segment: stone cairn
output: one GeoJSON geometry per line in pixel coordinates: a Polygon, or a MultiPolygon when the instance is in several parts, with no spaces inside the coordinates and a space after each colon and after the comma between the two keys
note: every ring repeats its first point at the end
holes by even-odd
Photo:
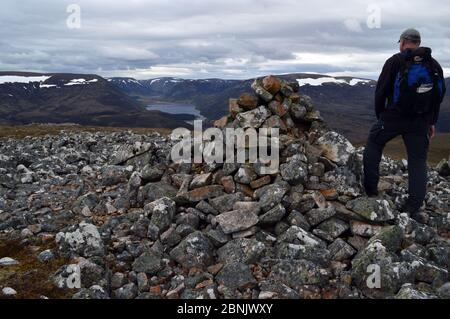
{"type": "MultiPolygon", "coordinates": [[[[450,246],[448,242],[450,184],[447,161],[441,162],[437,170],[430,170],[429,193],[421,221],[413,220],[399,210],[407,195],[407,162],[383,158],[381,169],[380,196],[374,199],[363,196],[361,187],[362,149],[355,149],[345,137],[328,129],[309,97],[299,94],[299,85],[271,76],[253,81],[253,93],[246,93],[229,102],[229,115],[213,123],[218,128],[279,128],[280,161],[279,172],[262,176],[260,163],[179,164],[169,161],[170,149],[174,142],[160,135],[83,133],[82,137],[64,135],[58,154],[63,152],[65,161],[83,163],[71,168],[77,175],[63,183],[78,191],[53,198],[53,204],[64,201],[72,214],[52,226],[57,246],[54,255],[69,257],[81,270],[81,289],[76,291],[74,298],[371,298],[449,298],[448,274],[450,263],[450,246]],[[79,151],[67,151],[71,141],[79,141],[79,151]]],[[[27,200],[29,209],[54,220],[52,212],[42,208],[44,201],[42,192],[27,200]]],[[[64,265],[52,277],[56,285],[66,289],[71,265],[64,265]]],[[[22,165],[15,174],[22,184],[36,180],[36,173],[22,165]]],[[[40,169],[53,165],[43,157],[40,169]]],[[[30,235],[29,228],[22,228],[21,236],[30,235]]],[[[7,210],[8,202],[0,203],[0,208],[7,210]]],[[[43,143],[36,140],[28,145],[43,143]]]]}

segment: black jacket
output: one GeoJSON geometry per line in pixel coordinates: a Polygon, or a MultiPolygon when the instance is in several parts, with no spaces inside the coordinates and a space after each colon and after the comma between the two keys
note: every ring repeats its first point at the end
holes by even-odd
{"type": "MultiPolygon", "coordinates": [[[[378,119],[389,120],[397,120],[403,117],[396,109],[392,107],[393,101],[394,84],[401,65],[402,59],[404,60],[407,55],[414,54],[431,54],[431,49],[420,47],[414,51],[410,49],[406,50],[405,51],[394,55],[386,61],[378,81],[375,94],[375,111],[378,119]]],[[[426,119],[430,125],[436,124],[439,114],[440,104],[435,105],[430,113],[425,115],[426,119]]],[[[433,65],[438,71],[443,81],[443,97],[445,94],[445,82],[442,69],[438,62],[431,57],[433,65]]]]}

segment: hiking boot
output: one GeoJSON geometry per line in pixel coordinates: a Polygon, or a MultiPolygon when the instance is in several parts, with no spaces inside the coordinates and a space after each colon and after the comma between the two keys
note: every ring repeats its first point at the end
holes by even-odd
{"type": "Polygon", "coordinates": [[[410,218],[422,224],[426,224],[428,221],[428,214],[420,212],[420,208],[415,208],[410,205],[407,203],[401,207],[401,212],[406,213],[408,214],[410,218]]]}
{"type": "Polygon", "coordinates": [[[377,189],[375,189],[365,188],[365,192],[368,197],[378,197],[379,195],[379,193],[377,189]]]}

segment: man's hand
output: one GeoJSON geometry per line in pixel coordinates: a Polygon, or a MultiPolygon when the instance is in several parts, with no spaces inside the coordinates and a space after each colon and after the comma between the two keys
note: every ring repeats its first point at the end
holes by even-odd
{"type": "Polygon", "coordinates": [[[435,137],[436,131],[435,125],[431,125],[429,129],[429,135],[430,139],[433,139],[435,137]]]}

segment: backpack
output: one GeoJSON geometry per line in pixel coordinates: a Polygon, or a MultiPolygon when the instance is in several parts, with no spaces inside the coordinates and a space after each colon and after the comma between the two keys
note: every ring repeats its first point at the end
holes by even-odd
{"type": "Polygon", "coordinates": [[[441,103],[443,92],[443,80],[440,75],[433,62],[430,52],[425,51],[418,54],[413,51],[408,51],[401,59],[400,69],[398,73],[394,84],[393,103],[395,108],[405,115],[419,115],[428,113],[441,103]]]}

